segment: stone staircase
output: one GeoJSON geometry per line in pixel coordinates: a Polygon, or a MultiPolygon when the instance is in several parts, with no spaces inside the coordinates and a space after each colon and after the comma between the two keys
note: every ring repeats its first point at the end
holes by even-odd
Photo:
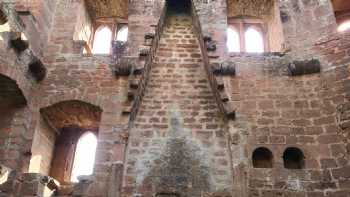
{"type": "Polygon", "coordinates": [[[126,161],[132,161],[125,164],[126,171],[123,192],[124,196],[134,196],[139,194],[144,196],[200,196],[205,193],[229,191],[232,184],[229,160],[229,154],[224,119],[219,109],[205,69],[200,44],[194,31],[192,17],[188,14],[168,14],[165,19],[165,25],[159,41],[158,49],[151,65],[143,97],[133,124],[130,130],[129,144],[126,161]],[[221,170],[209,170],[217,167],[221,170]]]}

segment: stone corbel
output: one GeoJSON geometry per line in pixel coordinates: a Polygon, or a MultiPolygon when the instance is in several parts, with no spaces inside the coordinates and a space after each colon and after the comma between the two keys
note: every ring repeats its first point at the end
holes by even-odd
{"type": "Polygon", "coordinates": [[[295,61],[291,62],[288,66],[288,74],[291,76],[297,76],[311,74],[320,73],[321,71],[321,65],[320,61],[316,59],[313,59],[311,60],[295,61]]]}
{"type": "Polygon", "coordinates": [[[212,52],[216,51],[217,48],[216,43],[214,40],[213,41],[211,36],[204,36],[203,38],[204,40],[205,45],[206,43],[207,50],[208,52],[212,52]]]}
{"type": "Polygon", "coordinates": [[[215,75],[233,75],[233,77],[236,73],[236,68],[235,63],[228,61],[224,61],[226,62],[212,64],[212,68],[214,76],[215,75]]]}

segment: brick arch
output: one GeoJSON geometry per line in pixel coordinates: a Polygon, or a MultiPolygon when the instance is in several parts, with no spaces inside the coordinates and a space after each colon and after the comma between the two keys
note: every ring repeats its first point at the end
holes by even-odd
{"type": "Polygon", "coordinates": [[[72,100],[67,100],[61,101],[44,108],[40,109],[41,114],[47,116],[47,118],[51,118],[51,121],[55,121],[57,122],[52,122],[54,126],[59,129],[69,126],[84,127],[89,128],[96,127],[97,122],[100,122],[101,118],[102,110],[99,106],[80,100],[74,99],[70,99],[72,100]],[[75,116],[79,116],[78,118],[74,118],[75,116]],[[84,121],[89,119],[91,121],[84,121]]]}
{"type": "Polygon", "coordinates": [[[14,81],[22,92],[25,98],[29,98],[29,92],[31,84],[29,80],[27,79],[23,73],[14,67],[6,65],[0,64],[0,75],[2,75],[7,77],[14,81]]]}
{"type": "Polygon", "coordinates": [[[70,101],[78,101],[92,105],[97,107],[101,109],[102,112],[104,108],[101,104],[101,101],[99,101],[98,97],[84,96],[80,95],[76,93],[72,94],[73,93],[61,93],[63,94],[55,95],[48,95],[49,99],[44,102],[40,103],[38,107],[40,109],[46,108],[54,105],[57,104],[70,101]]]}
{"type": "Polygon", "coordinates": [[[263,0],[259,1],[247,0],[242,1],[234,0],[227,0],[227,5],[228,17],[243,16],[250,16],[259,17],[262,15],[267,14],[271,11],[272,11],[274,3],[278,3],[278,0],[263,0]]]}
{"type": "MultiPolygon", "coordinates": [[[[38,162],[41,165],[33,164],[33,170],[36,166],[40,166],[40,171],[53,177],[61,183],[70,183],[71,174],[73,166],[76,147],[79,140],[82,135],[87,132],[93,132],[97,137],[101,122],[102,109],[98,106],[82,100],[80,99],[64,99],[64,96],[60,101],[43,108],[40,108],[41,121],[40,126],[37,130],[36,136],[47,135],[52,136],[50,142],[51,146],[49,146],[45,149],[51,150],[49,154],[47,154],[40,149],[36,148],[38,143],[32,148],[33,154],[33,158],[40,156],[47,156],[38,162]]],[[[35,139],[41,139],[39,137],[35,139]]]]}
{"type": "Polygon", "coordinates": [[[25,163],[25,153],[27,146],[26,142],[22,136],[28,135],[28,124],[26,115],[28,115],[27,100],[24,95],[22,90],[19,86],[18,81],[20,76],[17,76],[15,71],[10,69],[2,70],[7,72],[0,72],[0,149],[2,150],[0,153],[0,162],[7,167],[18,171],[22,170],[25,163]],[[11,143],[15,143],[21,146],[7,146],[11,143]]]}

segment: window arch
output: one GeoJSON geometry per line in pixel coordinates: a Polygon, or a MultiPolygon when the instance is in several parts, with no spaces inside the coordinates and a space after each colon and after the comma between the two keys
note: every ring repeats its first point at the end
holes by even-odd
{"type": "Polygon", "coordinates": [[[71,181],[73,182],[77,182],[78,180],[78,176],[85,175],[90,175],[93,173],[93,169],[95,160],[95,156],[97,144],[97,139],[95,135],[91,132],[86,132],[88,133],[83,134],[78,141],[75,152],[74,161],[71,176],[71,181]]]}
{"type": "Polygon", "coordinates": [[[343,32],[348,31],[350,30],[350,19],[348,20],[347,20],[339,24],[337,29],[339,32],[343,32]]]}
{"type": "Polygon", "coordinates": [[[264,52],[264,39],[262,35],[259,31],[252,27],[248,27],[244,34],[245,42],[246,52],[256,53],[260,53],[264,52]]]}
{"type": "Polygon", "coordinates": [[[284,167],[288,169],[303,169],[305,165],[305,161],[304,160],[305,158],[303,153],[299,148],[291,147],[292,148],[287,148],[284,153],[283,156],[284,163],[284,167]]]}
{"type": "Polygon", "coordinates": [[[121,26],[120,30],[119,28],[116,34],[116,40],[119,41],[126,42],[128,38],[128,26],[125,25],[121,26]]]}
{"type": "Polygon", "coordinates": [[[97,29],[94,36],[93,49],[93,53],[96,54],[109,54],[110,52],[112,37],[112,32],[110,28],[106,26],[102,26],[97,29]]]}
{"type": "Polygon", "coordinates": [[[229,27],[227,30],[227,47],[229,52],[240,52],[241,50],[239,33],[238,32],[235,27],[229,27]]]}
{"type": "Polygon", "coordinates": [[[263,147],[259,148],[257,148],[253,153],[252,157],[253,165],[254,168],[272,168],[273,166],[273,156],[272,152],[268,149],[263,147]]]}

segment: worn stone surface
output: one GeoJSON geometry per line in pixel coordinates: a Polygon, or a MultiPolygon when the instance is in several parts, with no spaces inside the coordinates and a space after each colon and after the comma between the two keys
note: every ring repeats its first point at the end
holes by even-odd
{"type": "Polygon", "coordinates": [[[0,31],[5,23],[9,24],[10,32],[18,32],[29,46],[11,47],[3,36],[0,40],[0,162],[10,173],[6,182],[0,185],[0,196],[12,197],[21,196],[48,196],[46,192],[56,191],[55,195],[64,197],[73,196],[96,197],[147,196],[266,197],[348,197],[350,193],[349,157],[350,153],[350,111],[349,48],[350,36],[349,32],[337,33],[337,23],[346,19],[349,6],[346,0],[280,0],[276,1],[238,0],[193,0],[195,17],[180,15],[164,18],[165,0],[98,1],[64,0],[8,0],[0,2],[0,31]],[[270,49],[264,54],[228,53],[226,45],[226,30],[232,19],[243,18],[262,20],[267,29],[270,49]],[[128,23],[129,29],[128,41],[119,57],[81,54],[87,45],[91,47],[94,32],[100,24],[112,28],[120,23],[128,23]],[[98,135],[98,144],[94,173],[90,179],[82,179],[79,184],[70,184],[70,175],[77,139],[88,130],[98,135]],[[283,158],[286,148],[299,148],[305,156],[303,169],[286,169],[283,158]],[[292,62],[306,62],[302,67],[309,67],[307,62],[312,59],[320,60],[315,72],[300,72],[298,76],[288,76],[288,64],[292,62]],[[252,157],[257,148],[266,148],[272,152],[272,165],[264,164],[264,168],[254,168],[252,157]],[[41,81],[28,72],[30,63],[35,57],[47,71],[41,81]],[[49,191],[45,189],[51,179],[46,176],[51,174],[62,183],[58,188],[50,186],[49,191]],[[219,102],[231,113],[232,118],[226,117],[220,112],[219,102]],[[209,37],[211,41],[210,45],[200,45],[205,41],[197,39],[209,37]],[[164,31],[160,32],[162,21],[166,21],[164,31]],[[214,66],[206,72],[206,62],[214,66]],[[50,169],[59,169],[53,175],[50,169]],[[140,56],[142,50],[148,51],[140,56]]]}

